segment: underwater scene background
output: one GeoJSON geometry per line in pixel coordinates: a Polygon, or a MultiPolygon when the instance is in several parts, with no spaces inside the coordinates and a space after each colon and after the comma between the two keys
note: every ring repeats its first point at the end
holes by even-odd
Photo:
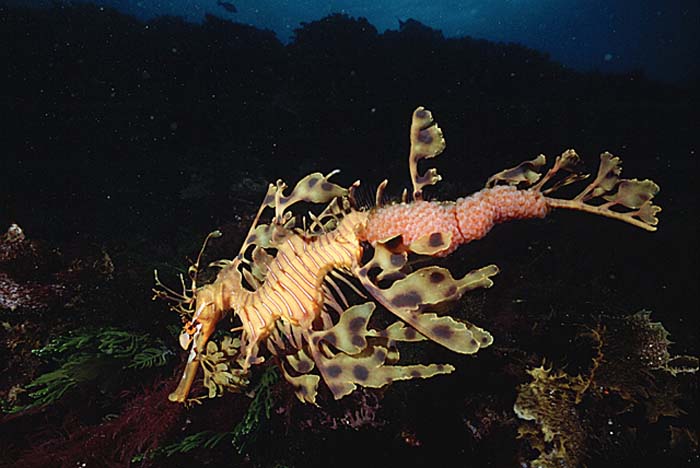
{"type": "MultiPolygon", "coordinates": [[[[320,466],[620,466],[696,466],[698,462],[698,225],[698,66],[667,74],[655,69],[604,71],[570,67],[519,43],[451,36],[407,16],[384,32],[364,18],[328,11],[292,28],[289,36],[233,20],[244,5],[218,1],[200,23],[169,15],[146,19],[103,5],[61,2],[42,8],[0,2],[2,137],[0,170],[0,466],[188,466],[297,467],[320,466]],[[354,195],[362,211],[376,210],[375,190],[385,178],[390,181],[378,204],[400,203],[403,188],[412,189],[409,165],[411,114],[420,105],[431,110],[446,139],[446,150],[423,167],[436,167],[443,180],[425,188],[425,200],[455,200],[482,189],[489,176],[545,153],[551,162],[572,147],[595,179],[600,153],[607,151],[624,160],[624,178],[652,179],[661,187],[653,202],[662,207],[656,233],[589,213],[556,210],[545,218],[508,222],[443,258],[410,258],[406,271],[439,264],[458,278],[491,263],[499,266],[491,288],[470,291],[434,311],[488,330],[494,343],[475,354],[458,354],[429,340],[398,344],[402,364],[444,363],[454,367],[453,373],[372,388],[362,386],[338,401],[321,382],[315,405],[302,402],[271,356],[251,368],[246,385],[232,385],[210,369],[228,369],[231,321],[223,320],[208,352],[211,378],[196,376],[189,405],[169,401],[189,357],[177,342],[183,322],[164,300],[152,301],[155,269],[161,282],[178,290],[208,233],[218,229],[223,235],[208,242],[196,278],[200,286],[214,282],[219,269],[208,264],[237,256],[270,183],[282,178],[291,187],[309,173],[339,171],[332,180],[342,188],[362,180],[354,195]]],[[[678,43],[663,50],[692,64],[698,43],[678,43]]],[[[388,327],[394,316],[379,304],[370,323],[388,327]]],[[[697,5],[678,4],[685,12],[681,30],[699,18],[697,5]]],[[[367,302],[339,281],[352,305],[367,302]]],[[[458,2],[447,2],[442,15],[448,15],[458,2]]]]}

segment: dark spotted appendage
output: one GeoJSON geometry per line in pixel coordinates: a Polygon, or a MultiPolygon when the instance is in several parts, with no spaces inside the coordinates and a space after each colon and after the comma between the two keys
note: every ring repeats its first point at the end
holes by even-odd
{"type": "Polygon", "coordinates": [[[329,377],[334,378],[338,377],[342,372],[342,368],[340,366],[336,365],[331,365],[327,367],[326,372],[327,373],[329,377]]]}
{"type": "Polygon", "coordinates": [[[355,378],[361,381],[363,381],[367,379],[369,375],[369,372],[367,368],[361,365],[355,365],[353,369],[353,374],[355,378]]]}
{"type": "MultiPolygon", "coordinates": [[[[415,179],[416,183],[423,185],[429,185],[429,183],[432,179],[432,175],[428,173],[422,175],[418,175],[415,179]]],[[[417,159],[421,159],[425,157],[425,155],[421,155],[420,157],[416,156],[417,159]]]]}
{"type": "Polygon", "coordinates": [[[438,271],[434,271],[429,275],[430,282],[435,284],[440,283],[445,280],[446,276],[442,273],[438,271]]]}
{"type": "Polygon", "coordinates": [[[392,305],[396,307],[403,307],[414,308],[423,301],[419,293],[415,291],[410,291],[403,294],[399,294],[394,297],[391,301],[392,305]]]}
{"type": "Polygon", "coordinates": [[[375,350],[374,356],[373,356],[376,361],[380,363],[383,363],[387,356],[386,350],[382,349],[379,349],[375,350]]]}
{"type": "Polygon", "coordinates": [[[333,332],[329,332],[322,338],[330,344],[332,345],[336,345],[337,341],[337,337],[336,336],[333,332]]]}
{"type": "Polygon", "coordinates": [[[311,369],[311,364],[307,361],[299,361],[297,365],[298,371],[303,374],[309,372],[311,369]]]}
{"type": "Polygon", "coordinates": [[[429,130],[425,129],[427,130],[421,130],[418,135],[418,138],[422,143],[429,144],[433,141],[433,139],[431,135],[429,130]]]}
{"type": "Polygon", "coordinates": [[[432,247],[438,247],[444,245],[444,242],[442,233],[438,232],[434,233],[432,233],[429,237],[429,245],[432,247]]]}
{"type": "Polygon", "coordinates": [[[350,321],[349,326],[349,330],[352,332],[357,333],[363,326],[365,322],[365,318],[361,317],[355,317],[350,321]]]}
{"type": "Polygon", "coordinates": [[[444,339],[450,339],[453,335],[453,331],[450,327],[443,325],[435,325],[437,326],[433,327],[432,332],[437,336],[444,339]]]}
{"type": "Polygon", "coordinates": [[[403,255],[397,254],[392,254],[390,258],[390,261],[393,266],[399,267],[403,265],[405,261],[403,255]]]}

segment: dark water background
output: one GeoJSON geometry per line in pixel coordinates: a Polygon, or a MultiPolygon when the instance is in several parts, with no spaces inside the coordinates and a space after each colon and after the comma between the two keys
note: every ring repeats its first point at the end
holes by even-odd
{"type": "MultiPolygon", "coordinates": [[[[432,110],[447,139],[447,150],[435,163],[444,178],[430,196],[447,200],[478,190],[489,175],[543,152],[551,159],[572,146],[595,172],[599,152],[609,151],[623,159],[625,177],[652,178],[662,187],[656,202],[663,207],[659,231],[648,233],[617,222],[580,213],[555,213],[545,220],[499,225],[486,239],[462,248],[447,264],[458,274],[494,262],[503,270],[492,289],[478,292],[460,304],[462,314],[495,334],[495,346],[471,358],[425,345],[426,362],[452,362],[459,370],[448,377],[393,385],[382,396],[379,427],[330,429],[310,408],[299,408],[282,389],[271,418],[241,454],[228,444],[148,461],[159,467],[205,462],[214,466],[303,466],[453,463],[457,466],[513,466],[527,449],[516,437],[512,404],[525,367],[547,362],[575,368],[578,359],[571,347],[575,327],[594,325],[601,315],[623,317],[646,308],[671,334],[672,354],[698,355],[698,81],[669,85],[649,80],[640,72],[617,75],[575,72],[521,46],[470,39],[448,39],[421,24],[380,34],[367,21],[336,15],[301,27],[288,46],[278,42],[273,33],[210,17],[200,26],[167,16],[145,23],[110,10],[80,6],[50,10],[0,9],[2,126],[0,148],[0,228],[16,222],[30,238],[45,244],[56,264],[41,265],[32,281],[47,281],[74,259],[107,251],[115,267],[110,280],[83,287],[78,305],[39,310],[0,310],[4,325],[2,397],[52,367],[29,352],[54,337],[82,327],[116,326],[161,338],[177,354],[162,368],[127,377],[106,387],[82,387],[55,405],[3,420],[0,462],[73,466],[124,465],[137,453],[117,453],[128,444],[116,436],[101,445],[80,437],[124,413],[131,399],[179,373],[180,353],[166,326],[180,323],[162,302],[150,302],[153,267],[172,279],[210,231],[219,227],[226,235],[208,251],[209,260],[235,255],[268,182],[281,178],[291,184],[309,172],[342,169],[336,179],[344,186],[360,178],[370,199],[377,183],[387,177],[393,197],[409,182],[406,160],[411,111],[420,104],[432,110]]],[[[621,461],[669,466],[697,463],[697,446],[675,452],[668,448],[668,426],[688,427],[698,433],[697,379],[687,377],[683,416],[650,424],[637,415],[618,424],[635,428],[634,435],[597,444],[588,466],[611,466],[621,461]]],[[[242,395],[229,395],[188,410],[178,409],[158,445],[173,443],[198,430],[230,431],[246,410],[242,395]]],[[[144,415],[141,430],[157,424],[144,415]]]]}

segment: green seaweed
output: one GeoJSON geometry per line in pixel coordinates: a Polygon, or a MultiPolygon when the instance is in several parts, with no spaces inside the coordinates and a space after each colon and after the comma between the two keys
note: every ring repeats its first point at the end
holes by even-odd
{"type": "Polygon", "coordinates": [[[131,462],[137,462],[147,458],[153,458],[159,455],[170,457],[179,453],[186,453],[200,447],[210,449],[229,439],[240,455],[246,447],[255,441],[262,423],[270,418],[270,413],[274,403],[272,388],[279,379],[279,375],[275,367],[267,368],[252,391],[254,395],[242,420],[238,422],[232,431],[217,432],[208,430],[189,435],[177,442],[161,447],[154,451],[134,457],[131,462]]]}
{"type": "Polygon", "coordinates": [[[155,348],[157,347],[149,347],[143,349],[132,356],[131,362],[125,367],[129,369],[141,369],[164,366],[167,363],[168,357],[171,354],[169,350],[163,347],[155,348]]]}
{"type": "Polygon", "coordinates": [[[178,453],[186,453],[197,448],[202,447],[209,449],[213,448],[226,438],[231,436],[232,432],[203,431],[185,437],[182,441],[165,446],[162,450],[165,455],[169,457],[178,453]]]}
{"type": "Polygon", "coordinates": [[[41,375],[25,387],[29,390],[37,389],[27,395],[34,401],[25,407],[13,407],[10,412],[16,412],[33,407],[46,405],[54,402],[58,400],[68,391],[85,379],[89,380],[91,376],[89,369],[95,367],[90,365],[92,360],[90,356],[86,354],[76,354],[72,359],[65,363],[59,368],[41,375]]]}
{"type": "Polygon", "coordinates": [[[239,453],[242,453],[245,447],[256,439],[258,430],[262,421],[270,419],[270,412],[274,404],[274,400],[272,394],[272,388],[280,377],[275,367],[268,367],[261,377],[254,389],[254,396],[243,419],[235,427],[232,433],[233,437],[232,443],[237,449],[239,453]]]}
{"type": "Polygon", "coordinates": [[[39,376],[25,386],[30,402],[25,405],[16,405],[6,409],[9,412],[16,413],[27,409],[51,404],[57,401],[74,388],[86,383],[97,381],[101,378],[110,376],[116,368],[123,371],[143,369],[163,366],[173,353],[159,341],[146,334],[138,334],[114,328],[109,328],[101,330],[82,329],[54,338],[44,347],[32,351],[34,355],[55,363],[59,366],[39,376]]]}
{"type": "Polygon", "coordinates": [[[167,457],[183,453],[187,453],[200,447],[208,449],[214,448],[222,441],[233,436],[232,431],[221,432],[206,430],[189,435],[180,441],[169,444],[154,450],[139,454],[131,458],[131,463],[138,463],[147,460],[151,460],[163,455],[167,457]]]}

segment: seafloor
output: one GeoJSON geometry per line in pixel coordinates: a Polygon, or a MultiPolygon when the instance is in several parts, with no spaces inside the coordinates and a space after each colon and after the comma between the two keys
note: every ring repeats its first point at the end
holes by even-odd
{"type": "Polygon", "coordinates": [[[336,15],[301,27],[290,45],[280,44],[271,33],[209,17],[201,26],[168,17],[144,23],[109,10],[78,6],[42,11],[3,8],[0,29],[8,39],[0,45],[7,71],[0,78],[4,111],[0,189],[0,253],[0,396],[4,413],[0,419],[0,463],[9,466],[231,466],[254,467],[365,466],[620,466],[697,466],[699,429],[697,364],[698,336],[698,83],[668,84],[653,82],[639,72],[617,75],[574,72],[523,46],[467,39],[449,39],[417,23],[380,34],[368,22],[336,15]],[[176,342],[181,320],[163,301],[151,301],[154,268],[165,282],[176,284],[208,232],[218,228],[225,234],[206,250],[205,261],[235,256],[269,182],[283,177],[290,185],[309,172],[342,170],[335,180],[345,186],[360,178],[362,200],[370,207],[376,185],[386,177],[394,200],[409,183],[407,160],[410,114],[419,104],[430,108],[444,131],[448,150],[434,161],[444,180],[429,191],[429,198],[449,200],[479,190],[490,175],[544,152],[550,159],[574,147],[594,172],[602,150],[623,158],[625,177],[655,180],[662,188],[655,201],[663,207],[657,233],[582,213],[556,212],[546,219],[498,225],[485,239],[463,247],[441,263],[459,275],[493,262],[502,269],[491,289],[473,291],[451,306],[450,314],[490,330],[495,344],[473,356],[461,356],[428,342],[402,348],[403,360],[453,364],[457,372],[430,379],[396,383],[381,390],[363,389],[337,402],[322,391],[318,407],[302,405],[272,365],[255,368],[248,393],[226,395],[187,407],[167,401],[186,359],[176,342]]]}

